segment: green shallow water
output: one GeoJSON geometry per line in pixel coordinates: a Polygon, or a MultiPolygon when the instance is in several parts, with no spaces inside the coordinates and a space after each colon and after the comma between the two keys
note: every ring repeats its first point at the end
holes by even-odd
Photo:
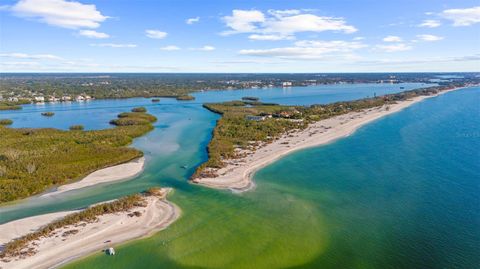
{"type": "Polygon", "coordinates": [[[182,208],[182,217],[167,229],[147,238],[116,246],[117,256],[111,257],[99,253],[68,264],[65,268],[350,268],[480,268],[480,199],[478,195],[480,188],[480,87],[450,93],[427,100],[362,128],[353,135],[326,146],[296,152],[259,171],[255,176],[256,190],[240,194],[210,189],[188,184],[185,180],[196,165],[206,158],[205,147],[217,117],[197,106],[185,106],[180,109],[168,106],[151,107],[150,111],[160,118],[155,131],[135,141],[135,145],[147,153],[148,164],[145,172],[135,180],[77,191],[54,199],[35,198],[13,206],[0,208],[0,223],[25,216],[85,206],[94,202],[111,199],[158,185],[175,187],[175,192],[168,198],[182,208]],[[179,167],[185,164],[192,168],[185,170],[179,167]]]}

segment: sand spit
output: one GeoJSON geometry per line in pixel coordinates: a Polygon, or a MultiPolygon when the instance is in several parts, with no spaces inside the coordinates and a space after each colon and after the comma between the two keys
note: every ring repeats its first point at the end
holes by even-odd
{"type": "Polygon", "coordinates": [[[145,162],[145,158],[141,157],[132,161],[114,166],[109,167],[98,170],[88,175],[81,180],[73,183],[59,186],[55,191],[45,193],[39,197],[55,196],[62,193],[95,185],[105,183],[123,180],[132,178],[142,172],[144,167],[145,162]]]}
{"type": "Polygon", "coordinates": [[[403,109],[428,98],[437,96],[457,89],[452,89],[443,91],[435,95],[425,96],[420,96],[393,104],[368,109],[358,112],[353,112],[346,114],[319,121],[309,125],[306,129],[284,135],[272,143],[263,145],[253,152],[246,152],[246,157],[236,159],[226,160],[227,166],[221,169],[213,170],[220,176],[216,177],[196,178],[192,180],[195,183],[213,188],[224,189],[229,189],[235,192],[244,192],[252,189],[256,186],[252,180],[253,174],[258,170],[292,152],[303,149],[323,145],[329,143],[337,139],[351,135],[359,128],[382,117],[401,111],[403,109]]]}
{"type": "MultiPolygon", "coordinates": [[[[0,268],[8,269],[11,268],[19,269],[26,268],[32,269],[37,268],[49,268],[58,266],[79,258],[83,256],[104,250],[123,242],[148,236],[157,231],[164,229],[179,218],[181,211],[177,206],[167,200],[154,196],[149,196],[145,198],[147,202],[146,207],[138,207],[131,209],[127,212],[103,215],[99,217],[98,221],[91,223],[79,223],[75,225],[55,230],[52,235],[31,242],[29,246],[34,249],[34,254],[23,258],[19,257],[12,259],[8,262],[0,261],[0,268]]],[[[58,218],[61,212],[27,218],[31,221],[45,224],[58,218]]],[[[17,224],[23,223],[23,225],[15,225],[16,233],[20,236],[31,232],[32,226],[25,221],[21,220],[16,220],[17,224]]],[[[0,225],[0,233],[3,234],[9,231],[11,223],[0,225]]]]}

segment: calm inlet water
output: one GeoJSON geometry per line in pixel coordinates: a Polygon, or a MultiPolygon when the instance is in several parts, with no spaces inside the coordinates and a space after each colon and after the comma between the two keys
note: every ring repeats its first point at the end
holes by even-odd
{"type": "MultiPolygon", "coordinates": [[[[67,266],[69,268],[335,268],[480,268],[480,199],[478,195],[480,188],[480,88],[471,88],[428,99],[401,112],[386,117],[362,128],[353,135],[326,146],[300,151],[288,156],[258,172],[254,177],[258,187],[253,191],[238,195],[187,184],[186,179],[195,165],[206,159],[205,147],[217,117],[196,105],[179,104],[151,106],[149,110],[159,117],[156,130],[137,140],[134,145],[145,150],[149,158],[146,171],[134,180],[72,192],[55,199],[34,198],[11,206],[0,208],[1,222],[26,216],[73,208],[143,190],[156,184],[175,187],[175,193],[168,198],[183,208],[183,216],[166,230],[151,237],[116,247],[118,254],[114,258],[99,254],[91,256],[67,266]],[[182,170],[180,165],[187,165],[192,169],[182,170]]],[[[295,98],[282,97],[281,103],[295,98]]]]}

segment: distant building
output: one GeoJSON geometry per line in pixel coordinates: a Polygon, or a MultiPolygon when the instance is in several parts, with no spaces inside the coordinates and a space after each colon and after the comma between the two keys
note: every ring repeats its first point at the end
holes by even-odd
{"type": "Polygon", "coordinates": [[[60,99],[63,101],[70,101],[73,99],[69,96],[64,96],[60,99]]]}
{"type": "Polygon", "coordinates": [[[284,82],[282,82],[282,86],[285,87],[291,87],[292,86],[292,82],[288,81],[284,82]]]}
{"type": "Polygon", "coordinates": [[[45,100],[44,96],[35,96],[34,99],[35,102],[44,102],[45,100]]]}
{"type": "Polygon", "coordinates": [[[82,95],[78,95],[76,98],[76,101],[84,101],[85,99],[82,95]]]}

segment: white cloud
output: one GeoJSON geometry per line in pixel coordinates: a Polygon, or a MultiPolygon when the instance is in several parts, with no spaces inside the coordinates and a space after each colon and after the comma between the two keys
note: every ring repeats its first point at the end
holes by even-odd
{"type": "Polygon", "coordinates": [[[149,29],[151,30],[145,30],[146,36],[153,39],[161,39],[165,38],[168,34],[165,32],[159,30],[155,30],[149,29]]]}
{"type": "Polygon", "coordinates": [[[351,53],[352,51],[367,47],[368,46],[360,42],[334,41],[320,41],[304,40],[295,42],[294,46],[268,49],[248,49],[240,50],[239,54],[243,55],[254,56],[275,57],[285,59],[298,59],[303,60],[320,59],[324,59],[333,53],[341,53],[338,55],[334,55],[340,58],[351,57],[351,53]]]}
{"type": "Polygon", "coordinates": [[[354,41],[358,41],[365,40],[365,37],[357,37],[353,38],[354,41]]]}
{"type": "Polygon", "coordinates": [[[79,2],[60,0],[20,0],[12,7],[9,9],[16,15],[22,17],[35,19],[50,25],[66,28],[76,29],[81,28],[95,28],[99,27],[101,22],[105,21],[108,17],[101,14],[101,12],[97,10],[95,5],[89,4],[83,4],[79,2]]]}
{"type": "Polygon", "coordinates": [[[301,14],[301,10],[296,9],[282,10],[276,10],[270,9],[272,10],[267,10],[269,11],[267,12],[276,17],[288,16],[301,14]]]}
{"type": "Polygon", "coordinates": [[[423,34],[421,35],[417,35],[417,39],[418,38],[423,41],[438,41],[444,39],[444,37],[437,36],[428,34],[423,34]]]}
{"type": "Polygon", "coordinates": [[[253,34],[248,37],[248,38],[252,40],[272,41],[285,40],[291,40],[295,38],[292,36],[273,35],[256,34],[253,34]]]}
{"type": "Polygon", "coordinates": [[[420,27],[434,28],[438,27],[442,25],[441,24],[440,21],[436,20],[425,20],[420,24],[417,26],[420,27]]]}
{"type": "Polygon", "coordinates": [[[247,33],[272,36],[273,35],[284,37],[289,37],[301,32],[312,32],[335,31],[346,33],[352,33],[358,31],[355,27],[348,25],[344,19],[335,17],[319,16],[312,14],[304,13],[300,10],[269,10],[267,15],[260,11],[256,10],[233,10],[232,15],[223,17],[223,20],[230,29],[222,33],[224,35],[243,33],[247,33]]]}
{"type": "Polygon", "coordinates": [[[200,17],[193,17],[195,18],[190,18],[185,21],[186,23],[190,25],[196,23],[200,21],[200,17]]]}
{"type": "Polygon", "coordinates": [[[346,33],[352,33],[358,30],[354,27],[346,24],[343,18],[326,17],[322,17],[311,14],[298,14],[298,15],[279,17],[275,19],[271,20],[267,20],[264,24],[265,26],[264,31],[268,33],[294,34],[298,32],[312,32],[335,31],[340,31],[346,33]]]}
{"type": "Polygon", "coordinates": [[[384,45],[377,45],[376,48],[382,50],[386,52],[395,52],[411,50],[412,48],[412,47],[403,43],[398,43],[400,44],[384,45]]]}
{"type": "Polygon", "coordinates": [[[198,48],[190,48],[190,50],[205,51],[212,51],[216,49],[215,47],[209,45],[205,45],[205,46],[198,48]]]}
{"type": "Polygon", "coordinates": [[[120,48],[134,48],[138,46],[135,44],[127,44],[109,43],[98,43],[96,44],[90,44],[90,46],[99,47],[103,47],[120,48]]]}
{"type": "Polygon", "coordinates": [[[16,53],[2,53],[1,55],[0,53],[0,57],[10,58],[21,59],[30,59],[49,60],[62,60],[62,58],[58,56],[50,54],[36,54],[16,53]]]}
{"type": "Polygon", "coordinates": [[[86,37],[90,38],[103,39],[111,37],[109,35],[105,33],[99,32],[92,30],[82,30],[78,32],[80,33],[79,34],[86,37]]]}
{"type": "Polygon", "coordinates": [[[440,15],[446,19],[453,21],[453,25],[456,26],[469,26],[480,22],[480,6],[475,7],[462,9],[452,9],[444,10],[440,15]]]}
{"type": "Polygon", "coordinates": [[[384,38],[383,39],[384,42],[402,42],[402,38],[397,36],[393,36],[391,35],[389,36],[388,36],[384,38]]]}
{"type": "Polygon", "coordinates": [[[170,45],[169,46],[161,47],[160,50],[169,51],[173,51],[180,50],[180,48],[178,46],[170,45]]]}
{"type": "Polygon", "coordinates": [[[224,34],[244,33],[253,32],[257,31],[257,27],[256,23],[265,22],[265,17],[263,13],[259,11],[255,10],[232,10],[232,16],[228,16],[222,17],[227,26],[231,28],[231,31],[224,32],[224,34]]]}

